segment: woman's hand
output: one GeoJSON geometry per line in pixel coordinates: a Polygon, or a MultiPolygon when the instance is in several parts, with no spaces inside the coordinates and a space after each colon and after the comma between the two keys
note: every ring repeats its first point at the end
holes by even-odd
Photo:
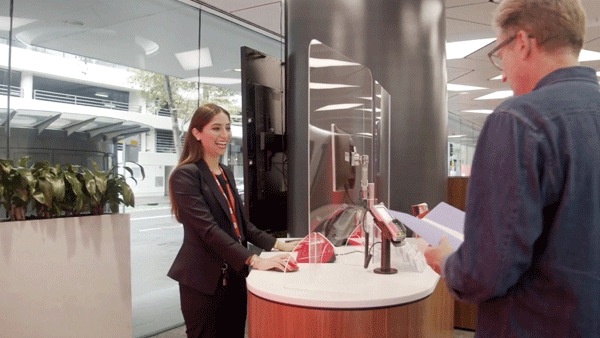
{"type": "Polygon", "coordinates": [[[289,271],[294,271],[298,269],[297,264],[295,260],[291,255],[287,254],[283,254],[267,258],[261,258],[255,255],[251,258],[249,266],[254,269],[261,270],[266,270],[289,271]]]}
{"type": "Polygon", "coordinates": [[[273,248],[279,251],[288,252],[289,252],[293,251],[296,246],[299,242],[299,240],[291,241],[288,242],[284,241],[277,240],[274,245],[273,248]]]}

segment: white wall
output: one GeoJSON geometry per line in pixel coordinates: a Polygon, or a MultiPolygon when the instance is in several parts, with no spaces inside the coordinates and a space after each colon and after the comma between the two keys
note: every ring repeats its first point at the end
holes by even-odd
{"type": "Polygon", "coordinates": [[[114,214],[112,215],[73,217],[15,222],[3,222],[0,227],[0,337],[58,338],[101,337],[132,337],[132,313],[130,231],[129,214],[114,214]]]}
{"type": "MultiPolygon", "coordinates": [[[[136,174],[137,184],[131,180],[128,181],[136,197],[151,196],[165,196],[167,180],[165,176],[166,169],[169,167],[174,167],[177,163],[177,155],[173,153],[153,153],[139,152],[139,163],[143,166],[146,177],[142,181],[141,177],[136,174]]],[[[127,163],[126,165],[137,173],[136,164],[127,163]]],[[[123,158],[122,152],[119,152],[119,158],[123,158]]]]}

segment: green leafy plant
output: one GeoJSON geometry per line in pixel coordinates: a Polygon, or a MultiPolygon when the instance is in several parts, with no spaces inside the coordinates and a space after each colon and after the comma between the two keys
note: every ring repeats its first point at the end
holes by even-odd
{"type": "Polygon", "coordinates": [[[65,196],[65,187],[64,176],[61,171],[60,166],[51,166],[48,161],[43,161],[41,162],[37,162],[33,165],[32,170],[33,177],[35,178],[35,187],[33,197],[33,201],[37,216],[41,218],[46,218],[57,217],[61,215],[61,210],[60,206],[65,196]]]}
{"type": "Polygon", "coordinates": [[[68,164],[62,167],[62,176],[65,183],[65,196],[63,200],[60,204],[60,208],[65,214],[65,216],[72,216],[80,215],[84,208],[84,195],[82,182],[79,179],[79,174],[80,166],[68,164]]]}
{"type": "MultiPolygon", "coordinates": [[[[102,204],[108,204],[108,205],[111,212],[118,212],[119,205],[122,204],[126,206],[134,206],[134,195],[131,188],[127,182],[127,178],[125,175],[117,173],[116,167],[108,175],[106,183],[106,190],[103,196],[102,204]]],[[[127,167],[122,167],[130,174],[130,178],[137,183],[134,177],[132,168],[127,167]]],[[[142,168],[142,178],[146,177],[142,168]]]]}
{"type": "MultiPolygon", "coordinates": [[[[0,159],[0,205],[5,209],[10,220],[26,220],[28,208],[32,211],[29,217],[46,218],[83,215],[87,214],[98,215],[102,214],[108,209],[113,213],[117,213],[121,204],[134,207],[134,194],[127,180],[131,179],[137,184],[132,169],[128,167],[123,167],[124,171],[129,173],[129,177],[118,172],[118,167],[114,167],[108,171],[100,170],[96,163],[92,163],[92,169],[70,164],[60,165],[52,165],[46,161],[37,162],[32,166],[28,166],[29,157],[23,157],[17,161],[16,166],[12,160],[0,159]]],[[[145,177],[143,167],[139,166],[143,180],[145,177]]]]}
{"type": "MultiPolygon", "coordinates": [[[[122,204],[126,206],[134,206],[134,195],[130,186],[127,182],[128,177],[118,172],[119,167],[116,166],[107,172],[99,170],[96,164],[92,163],[92,170],[84,170],[84,180],[87,193],[89,197],[89,203],[92,214],[99,214],[103,213],[104,207],[108,206],[110,211],[114,213],[118,212],[119,206],[122,204]]],[[[130,174],[129,178],[137,184],[133,171],[130,167],[124,166],[123,169],[130,174]]],[[[146,177],[142,166],[137,165],[141,168],[142,179],[146,177]]]]}
{"type": "Polygon", "coordinates": [[[24,220],[26,208],[34,194],[35,181],[31,172],[26,166],[29,159],[27,156],[18,160],[17,166],[10,160],[0,159],[0,165],[1,169],[0,174],[0,202],[7,211],[11,219],[18,220],[24,220]]]}

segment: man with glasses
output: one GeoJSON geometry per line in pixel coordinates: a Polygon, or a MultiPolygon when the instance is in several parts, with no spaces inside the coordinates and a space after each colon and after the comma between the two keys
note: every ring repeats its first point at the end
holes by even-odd
{"type": "Polygon", "coordinates": [[[600,89],[594,69],[578,66],[578,56],[583,44],[585,25],[585,16],[579,0],[503,0],[495,11],[494,24],[497,29],[496,47],[488,54],[493,63],[502,73],[502,81],[508,82],[515,95],[498,106],[484,123],[477,145],[467,194],[464,243],[453,253],[446,240],[425,252],[428,263],[443,276],[451,292],[459,299],[478,304],[477,337],[600,337],[600,89]]]}

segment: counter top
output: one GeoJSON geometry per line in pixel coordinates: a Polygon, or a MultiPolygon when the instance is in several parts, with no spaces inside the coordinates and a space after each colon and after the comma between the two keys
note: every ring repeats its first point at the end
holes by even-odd
{"type": "MultiPolygon", "coordinates": [[[[440,276],[427,266],[423,272],[417,272],[412,269],[401,270],[395,274],[376,274],[373,269],[379,267],[378,263],[371,263],[368,269],[363,268],[363,251],[358,247],[335,247],[336,259],[335,263],[299,263],[299,271],[291,272],[263,271],[255,270],[251,271],[247,279],[247,288],[252,294],[268,300],[285,304],[317,308],[360,309],[394,306],[412,302],[427,297],[434,291],[440,276]]],[[[261,257],[282,253],[264,252],[261,257]]]]}

